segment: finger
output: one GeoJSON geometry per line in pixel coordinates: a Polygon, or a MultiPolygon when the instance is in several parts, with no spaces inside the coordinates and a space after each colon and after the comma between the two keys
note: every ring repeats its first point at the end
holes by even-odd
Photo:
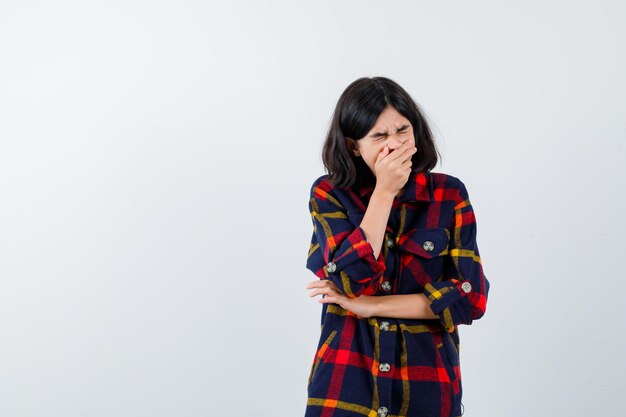
{"type": "Polygon", "coordinates": [[[405,147],[406,141],[402,146],[392,153],[387,159],[391,160],[392,161],[403,161],[408,158],[412,155],[411,150],[414,147],[405,147]]]}
{"type": "Polygon", "coordinates": [[[312,281],[310,283],[305,286],[305,288],[315,288],[324,287],[329,285],[333,285],[335,284],[331,281],[326,279],[320,279],[312,281]]]}
{"type": "Polygon", "coordinates": [[[337,286],[332,280],[328,279],[320,279],[309,284],[311,288],[331,288],[336,291],[336,292],[341,293],[341,292],[337,286]]]}
{"type": "Polygon", "coordinates": [[[318,288],[320,289],[315,289],[310,292],[309,295],[310,297],[314,297],[321,294],[324,295],[329,294],[329,292],[327,289],[323,288],[318,288]]]}
{"type": "Polygon", "coordinates": [[[326,297],[318,299],[318,302],[321,303],[334,303],[339,304],[339,300],[336,297],[332,296],[326,296],[326,297]]]}
{"type": "Polygon", "coordinates": [[[322,294],[329,295],[338,295],[343,294],[334,288],[329,286],[325,286],[323,287],[317,287],[313,289],[312,290],[309,295],[312,297],[316,295],[322,294]]]}
{"type": "Polygon", "coordinates": [[[403,161],[407,159],[411,159],[413,154],[416,152],[416,148],[414,146],[410,146],[400,152],[396,152],[398,153],[398,158],[402,158],[403,161]]]}
{"type": "Polygon", "coordinates": [[[389,148],[386,144],[382,151],[378,154],[376,162],[378,162],[386,157],[389,153],[389,148]]]}

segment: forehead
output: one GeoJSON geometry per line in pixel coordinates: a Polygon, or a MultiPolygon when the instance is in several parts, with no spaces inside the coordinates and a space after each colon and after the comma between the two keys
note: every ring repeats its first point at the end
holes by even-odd
{"type": "Polygon", "coordinates": [[[385,128],[392,127],[399,128],[403,125],[407,124],[410,125],[409,120],[392,107],[389,107],[380,114],[373,127],[372,130],[387,129],[385,128]]]}

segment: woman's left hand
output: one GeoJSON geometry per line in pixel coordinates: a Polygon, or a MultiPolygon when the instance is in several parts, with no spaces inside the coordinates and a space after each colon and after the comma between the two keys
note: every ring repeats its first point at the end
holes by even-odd
{"type": "Polygon", "coordinates": [[[340,292],[335,284],[331,281],[327,279],[317,279],[309,283],[305,288],[314,290],[308,296],[313,297],[319,294],[324,294],[323,298],[317,300],[321,303],[335,303],[339,305],[343,308],[352,312],[361,318],[368,318],[374,315],[376,301],[376,297],[372,296],[362,295],[355,298],[351,298],[340,292]]]}

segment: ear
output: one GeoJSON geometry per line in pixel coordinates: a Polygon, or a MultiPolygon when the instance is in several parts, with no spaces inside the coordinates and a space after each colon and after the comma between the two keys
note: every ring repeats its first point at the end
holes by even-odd
{"type": "Polygon", "coordinates": [[[347,146],[350,152],[352,152],[354,156],[360,156],[360,152],[359,150],[357,141],[351,138],[347,137],[346,136],[347,146]]]}

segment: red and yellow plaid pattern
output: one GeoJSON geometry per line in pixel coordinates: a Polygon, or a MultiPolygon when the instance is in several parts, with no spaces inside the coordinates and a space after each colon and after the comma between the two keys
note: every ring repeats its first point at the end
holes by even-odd
{"type": "Polygon", "coordinates": [[[383,416],[456,417],[462,414],[462,391],[459,352],[458,324],[470,324],[484,315],[490,283],[484,275],[476,238],[476,220],[466,187],[458,178],[447,174],[428,172],[412,172],[402,195],[394,199],[380,255],[376,259],[360,225],[373,189],[371,185],[357,189],[331,186],[326,174],[315,180],[310,191],[309,208],[313,224],[313,233],[305,267],[321,279],[331,279],[342,293],[350,297],[424,293],[431,302],[431,308],[439,319],[400,319],[380,317],[361,318],[335,304],[322,304],[321,333],[309,376],[305,417],[383,416]]]}

